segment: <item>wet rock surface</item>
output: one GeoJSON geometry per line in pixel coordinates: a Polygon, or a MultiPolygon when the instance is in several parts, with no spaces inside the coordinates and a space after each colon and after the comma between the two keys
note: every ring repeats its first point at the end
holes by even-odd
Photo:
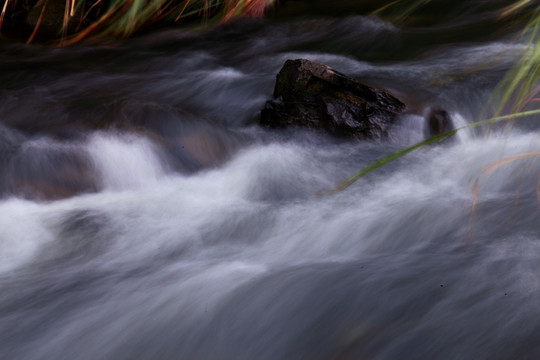
{"type": "Polygon", "coordinates": [[[282,128],[290,126],[306,127],[325,131],[332,135],[346,138],[369,139],[375,139],[384,137],[396,118],[405,108],[404,104],[385,90],[367,86],[325,65],[303,59],[287,60],[278,74],[272,100],[267,102],[261,112],[260,124],[272,128],[282,128]]]}
{"type": "Polygon", "coordinates": [[[424,134],[425,137],[428,138],[439,135],[452,130],[455,128],[454,124],[448,112],[441,108],[437,107],[430,109],[425,119],[424,134]]]}

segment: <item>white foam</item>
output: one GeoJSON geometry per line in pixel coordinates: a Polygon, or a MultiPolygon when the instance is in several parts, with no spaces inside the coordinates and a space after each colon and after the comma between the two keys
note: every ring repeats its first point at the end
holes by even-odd
{"type": "Polygon", "coordinates": [[[16,199],[9,200],[0,202],[0,273],[12,270],[33,259],[39,252],[41,246],[54,240],[54,235],[47,227],[40,216],[42,213],[42,205],[27,201],[16,199]]]}
{"type": "Polygon", "coordinates": [[[144,138],[131,135],[115,135],[100,133],[91,137],[87,146],[87,150],[96,167],[101,179],[103,186],[107,189],[119,190],[128,189],[132,189],[154,183],[165,175],[165,171],[157,154],[155,146],[151,142],[144,138]]]}
{"type": "Polygon", "coordinates": [[[104,158],[108,190],[57,202],[40,204],[21,200],[0,201],[0,271],[6,271],[31,261],[40,254],[40,248],[57,239],[61,220],[73,212],[88,210],[105,218],[107,250],[98,260],[100,266],[117,266],[175,253],[185,261],[206,261],[221,259],[231,262],[250,262],[264,267],[271,264],[352,259],[367,251],[402,251],[426,243],[415,239],[404,239],[400,228],[418,225],[425,233],[418,236],[428,242],[433,235],[429,231],[444,231],[450,229],[464,216],[469,216],[473,197],[472,186],[480,175],[482,199],[494,197],[515,181],[515,168],[519,168],[523,177],[536,177],[537,160],[512,164],[488,176],[481,176],[483,169],[503,157],[534,150],[540,146],[536,135],[517,135],[507,139],[473,140],[448,147],[429,147],[407,156],[413,163],[392,176],[372,184],[361,180],[343,193],[329,197],[317,197],[318,190],[331,188],[337,181],[332,167],[317,160],[317,150],[288,144],[259,145],[246,149],[223,167],[189,177],[181,176],[164,176],[157,158],[144,141],[99,137],[93,140],[91,150],[104,158]]]}

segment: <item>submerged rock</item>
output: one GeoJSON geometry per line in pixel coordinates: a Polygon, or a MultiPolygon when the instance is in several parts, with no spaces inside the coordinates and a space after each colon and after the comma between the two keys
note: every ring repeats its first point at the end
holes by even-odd
{"type": "Polygon", "coordinates": [[[376,89],[365,85],[325,65],[303,59],[287,60],[278,74],[272,101],[268,101],[261,112],[260,124],[273,128],[281,128],[289,126],[297,126],[323,130],[335,136],[360,139],[369,138],[380,138],[385,136],[397,115],[405,109],[405,105],[399,100],[383,89],[376,89]]]}
{"type": "Polygon", "coordinates": [[[425,119],[424,134],[425,137],[428,138],[445,133],[445,132],[453,130],[455,127],[451,118],[448,112],[441,108],[431,108],[429,112],[425,119]]]}

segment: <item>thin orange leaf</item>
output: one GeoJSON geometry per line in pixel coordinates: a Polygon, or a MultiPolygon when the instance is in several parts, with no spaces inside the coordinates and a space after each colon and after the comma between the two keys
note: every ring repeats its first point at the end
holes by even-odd
{"type": "Polygon", "coordinates": [[[3,5],[2,11],[0,15],[0,29],[1,29],[5,15],[7,8],[7,6],[10,0],[5,0],[4,7],[3,5]]]}

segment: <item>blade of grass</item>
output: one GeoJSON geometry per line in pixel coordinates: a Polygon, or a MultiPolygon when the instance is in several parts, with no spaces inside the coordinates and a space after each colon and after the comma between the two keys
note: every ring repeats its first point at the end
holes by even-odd
{"type": "Polygon", "coordinates": [[[503,113],[504,109],[509,109],[509,112],[516,112],[526,107],[531,98],[533,89],[540,79],[540,7],[538,7],[530,21],[522,32],[522,36],[526,36],[526,49],[519,62],[507,74],[498,86],[489,101],[490,103],[499,102],[495,115],[499,115],[503,113]]]}
{"type": "Polygon", "coordinates": [[[70,20],[70,11],[72,4],[73,1],[74,3],[74,0],[66,0],[64,7],[64,14],[62,26],[62,38],[65,38],[67,33],[69,20],[70,20]]]}
{"type": "Polygon", "coordinates": [[[75,14],[75,6],[76,0],[71,0],[70,15],[72,18],[75,14]]]}
{"type": "Polygon", "coordinates": [[[501,167],[510,163],[517,161],[531,158],[540,156],[540,150],[535,152],[530,152],[509,156],[495,162],[482,169],[480,176],[486,176],[492,173],[501,167]]]}
{"type": "Polygon", "coordinates": [[[91,7],[86,11],[81,18],[81,20],[79,26],[85,21],[93,9],[98,6],[102,4],[103,4],[103,0],[97,0],[97,1],[93,3],[91,7]]]}
{"type": "Polygon", "coordinates": [[[522,0],[512,4],[504,9],[503,10],[500,15],[501,18],[509,16],[532,3],[532,0],[522,0]]]}
{"type": "Polygon", "coordinates": [[[387,4],[372,12],[372,15],[377,15],[389,19],[395,25],[401,25],[411,18],[412,15],[420,8],[431,2],[433,0],[417,0],[412,2],[404,0],[397,0],[387,4]]]}
{"type": "Polygon", "coordinates": [[[34,28],[32,33],[28,39],[26,44],[30,44],[33,40],[37,34],[37,32],[41,24],[48,2],[45,0],[39,17],[34,28]]]}
{"type": "Polygon", "coordinates": [[[5,0],[2,10],[2,11],[0,15],[0,31],[1,29],[3,24],[4,18],[7,10],[8,2],[9,4],[10,0],[5,0]]]}
{"type": "Polygon", "coordinates": [[[182,9],[176,18],[175,21],[177,21],[181,18],[185,11],[188,5],[190,4],[191,0],[186,0],[185,3],[184,7],[182,9]]]}
{"type": "MultiPolygon", "coordinates": [[[[529,159],[540,156],[540,151],[518,154],[506,157],[487,166],[483,169],[480,174],[476,179],[473,186],[473,202],[472,206],[471,219],[469,225],[469,234],[472,234],[473,224],[472,220],[477,211],[478,197],[478,188],[480,179],[492,173],[498,169],[508,164],[518,161],[522,160],[529,159]]],[[[540,205],[540,174],[536,182],[536,191],[537,199],[540,205]]],[[[519,186],[517,192],[514,202],[514,210],[517,205],[519,197],[520,189],[519,186]]],[[[472,244],[472,240],[473,238],[469,236],[469,245],[472,244]]],[[[521,184],[521,178],[520,181],[521,184]]]]}

